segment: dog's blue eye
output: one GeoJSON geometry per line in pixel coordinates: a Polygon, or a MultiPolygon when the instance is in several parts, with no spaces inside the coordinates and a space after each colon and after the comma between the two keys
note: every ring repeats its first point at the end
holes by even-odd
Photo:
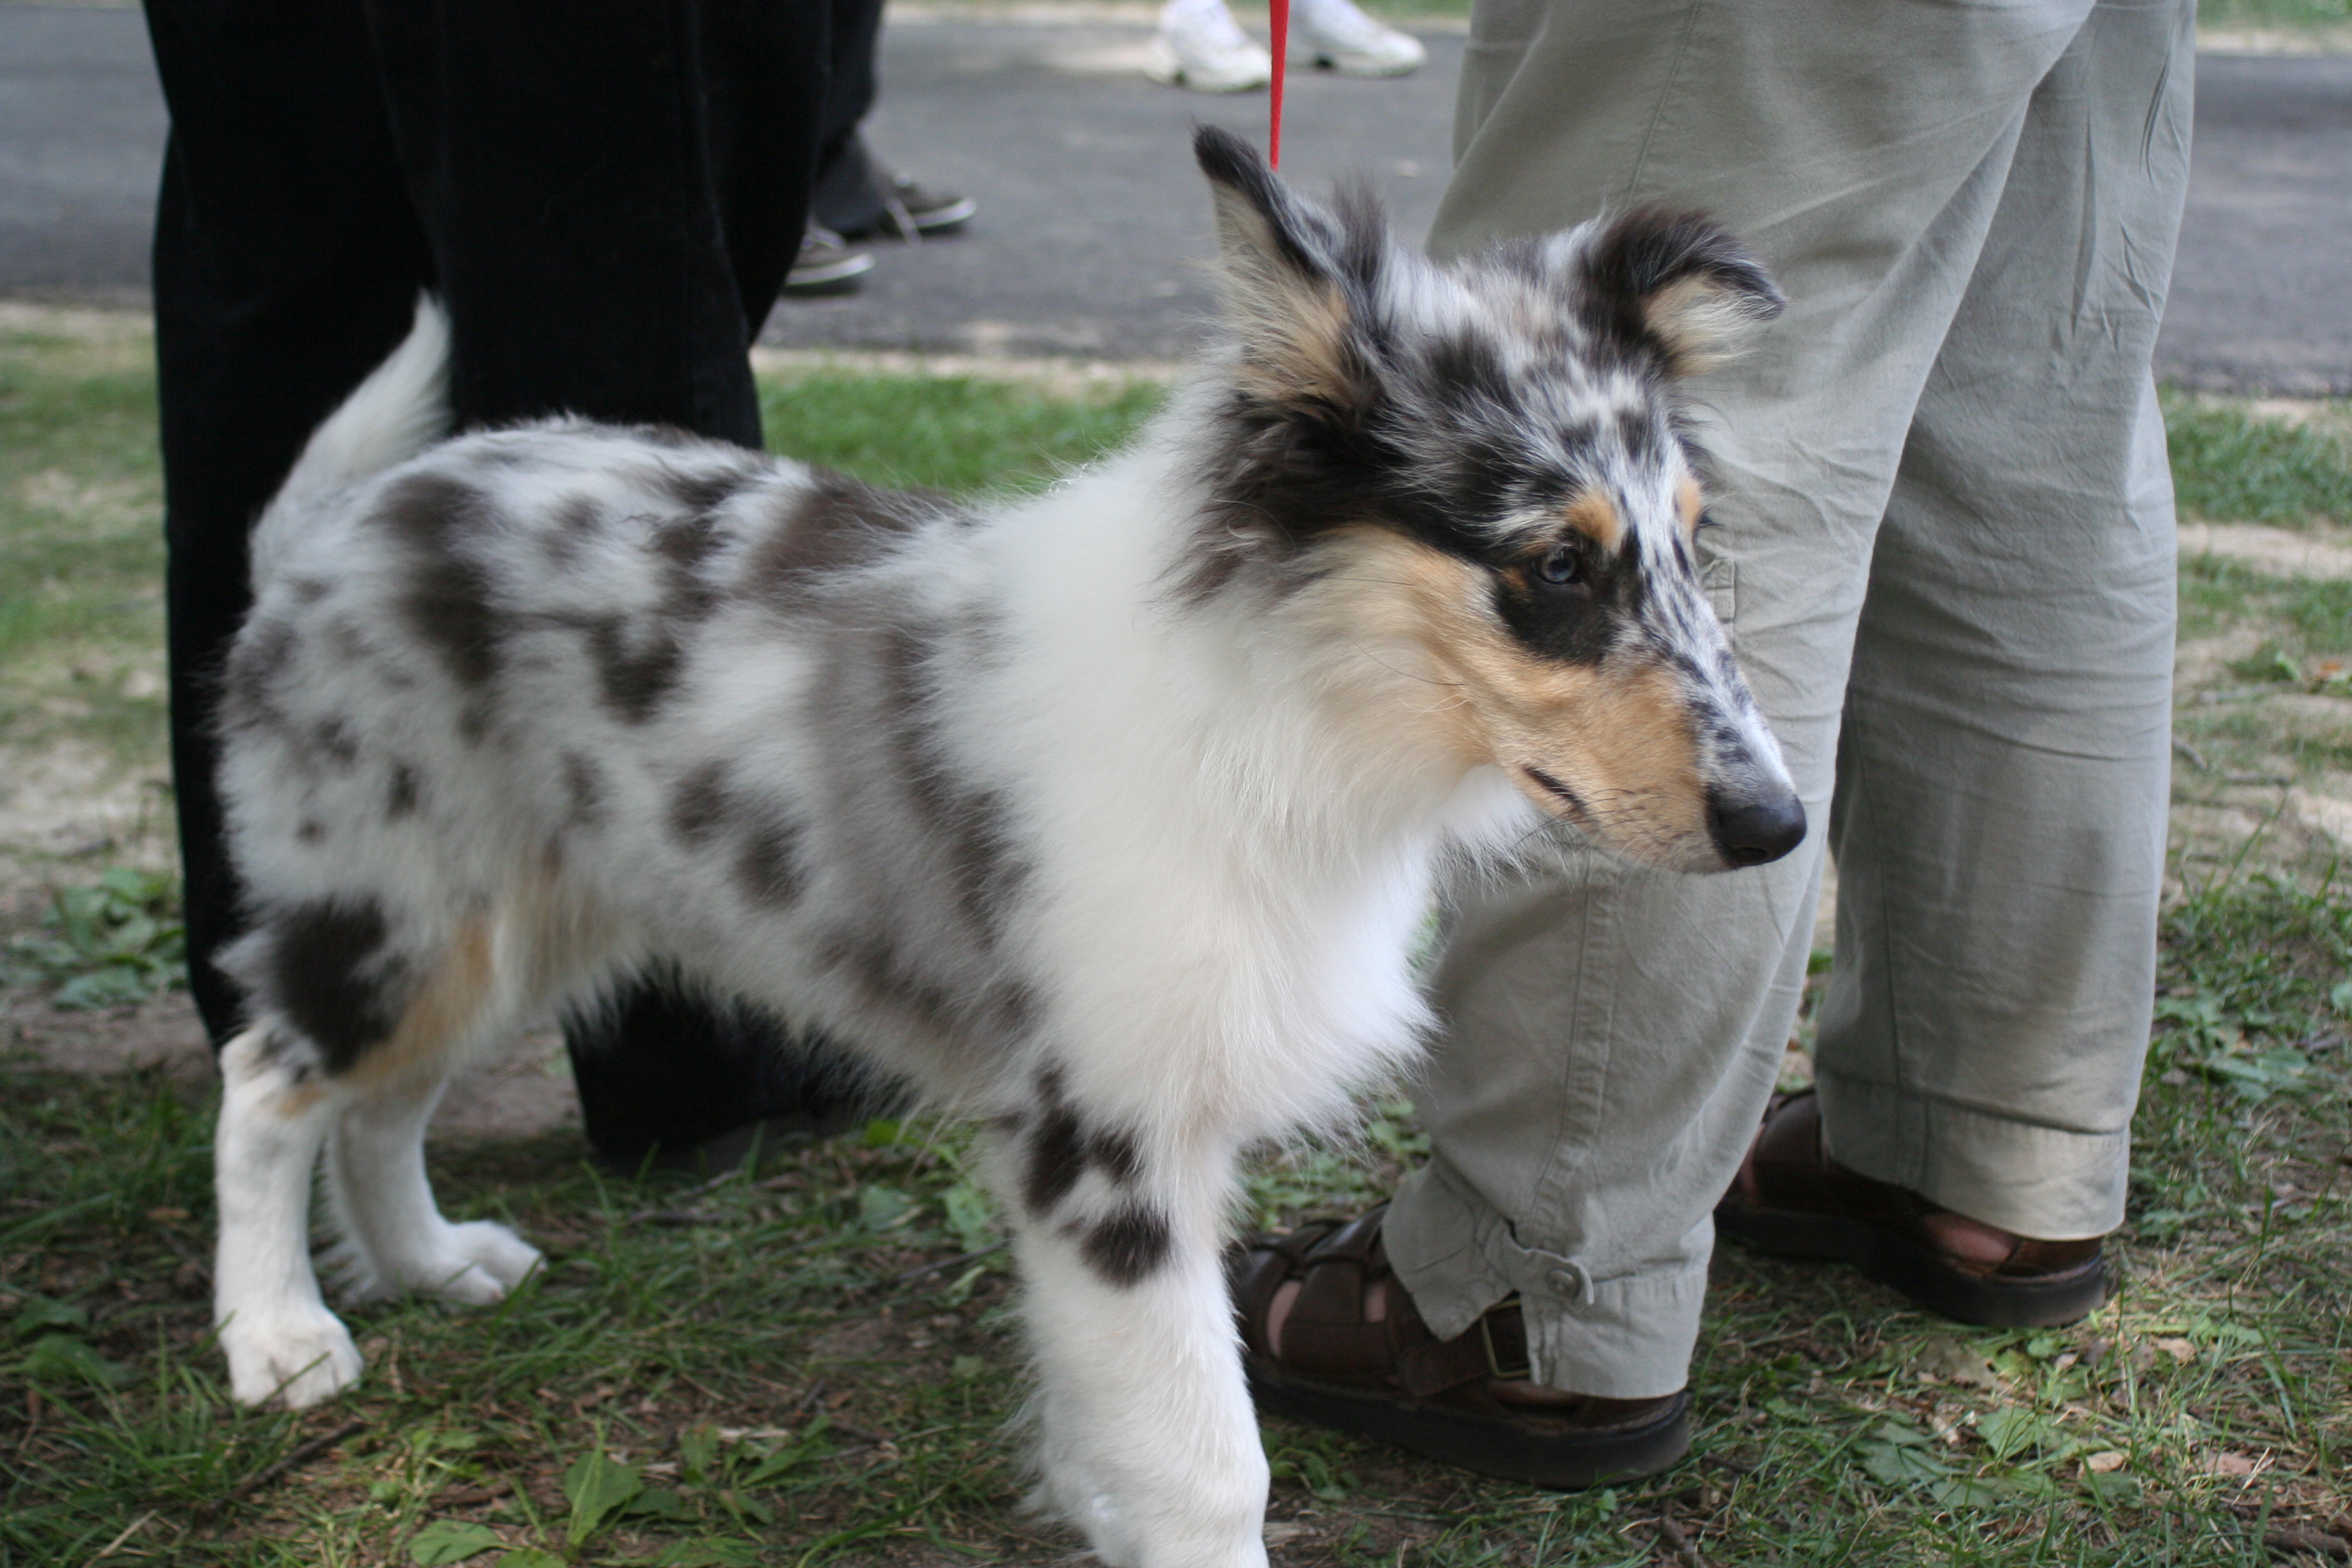
{"type": "Polygon", "coordinates": [[[1571,547],[1562,546],[1549,553],[1538,562],[1535,569],[1537,577],[1547,585],[1559,586],[1574,583],[1581,574],[1581,563],[1578,554],[1571,547]]]}

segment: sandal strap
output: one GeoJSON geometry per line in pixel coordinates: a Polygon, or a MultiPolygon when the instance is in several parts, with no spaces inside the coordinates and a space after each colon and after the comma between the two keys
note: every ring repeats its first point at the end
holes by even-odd
{"type": "Polygon", "coordinates": [[[1467,1331],[1449,1341],[1428,1342],[1400,1354],[1395,1363],[1394,1380],[1404,1392],[1416,1397],[1426,1397],[1475,1380],[1491,1377],[1507,1382],[1533,1378],[1520,1300],[1516,1293],[1484,1312],[1467,1331]]]}
{"type": "Polygon", "coordinates": [[[1394,1387],[1419,1399],[1489,1377],[1510,1381],[1531,1377],[1524,1318],[1516,1294],[1490,1309],[1463,1334],[1440,1342],[1427,1327],[1387,1258],[1381,1233],[1385,1205],[1353,1219],[1308,1221],[1287,1235],[1255,1237],[1234,1254],[1228,1265],[1238,1329],[1250,1353],[1296,1373],[1394,1387]],[[1286,1286],[1297,1286],[1285,1318],[1278,1353],[1268,1340],[1274,1301],[1286,1286]],[[1368,1317],[1365,1306],[1374,1286],[1386,1283],[1384,1313],[1379,1320],[1368,1317]]]}

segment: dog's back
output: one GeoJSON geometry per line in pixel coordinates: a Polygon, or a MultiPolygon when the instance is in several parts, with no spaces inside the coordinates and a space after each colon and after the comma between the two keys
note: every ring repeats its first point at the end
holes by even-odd
{"type": "Polygon", "coordinates": [[[466,437],[308,507],[278,546],[228,671],[221,711],[235,847],[250,889],[253,932],[228,958],[261,1013],[283,1015],[340,1069],[382,1044],[471,921],[552,898],[574,926],[566,953],[542,955],[536,991],[632,961],[667,960],[760,1002],[795,996],[818,1014],[893,1041],[943,1046],[1017,1026],[1027,1002],[992,950],[1023,869],[1009,803],[942,749],[935,701],[951,676],[988,661],[994,629],[973,595],[972,518],[937,500],[894,493],[679,434],[553,422],[466,437]]]}

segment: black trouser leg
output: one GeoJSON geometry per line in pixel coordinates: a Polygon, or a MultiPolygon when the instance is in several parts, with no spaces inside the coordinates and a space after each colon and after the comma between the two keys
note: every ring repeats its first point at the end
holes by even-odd
{"type": "Polygon", "coordinates": [[[246,534],[311,430],[400,339],[431,268],[384,123],[366,26],[357,6],[307,0],[161,0],[148,8],[151,35],[172,117],[153,252],[161,441],[164,469],[172,740],[194,998],[216,1044],[235,1031],[241,1000],[210,960],[236,931],[237,894],[223,841],[210,712],[218,669],[249,602],[246,534]]]}
{"type": "Polygon", "coordinates": [[[883,174],[875,166],[858,129],[874,104],[878,89],[876,58],[883,14],[883,0],[833,0],[833,70],[825,102],[812,213],[816,222],[839,232],[869,229],[885,216],[883,174]]]}

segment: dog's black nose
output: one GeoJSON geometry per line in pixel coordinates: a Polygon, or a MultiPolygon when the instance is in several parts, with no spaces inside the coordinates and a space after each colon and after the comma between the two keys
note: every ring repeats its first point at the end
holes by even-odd
{"type": "Polygon", "coordinates": [[[1759,866],[1779,859],[1795,848],[1805,837],[1807,820],[1805,810],[1793,791],[1744,802],[1716,797],[1712,804],[1710,825],[1713,840],[1724,858],[1734,867],[1759,866]]]}

